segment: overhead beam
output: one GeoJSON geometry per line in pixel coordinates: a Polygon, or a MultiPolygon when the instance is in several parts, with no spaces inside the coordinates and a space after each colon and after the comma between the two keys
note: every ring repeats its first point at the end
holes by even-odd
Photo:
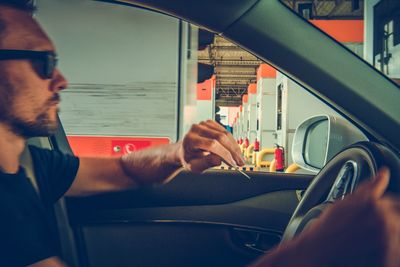
{"type": "Polygon", "coordinates": [[[216,106],[229,106],[236,107],[241,105],[242,104],[242,100],[241,97],[221,97],[221,98],[216,100],[216,106]]]}

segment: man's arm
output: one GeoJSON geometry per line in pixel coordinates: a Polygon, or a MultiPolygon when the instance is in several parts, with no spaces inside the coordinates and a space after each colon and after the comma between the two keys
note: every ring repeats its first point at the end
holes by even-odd
{"type": "Polygon", "coordinates": [[[181,167],[179,159],[176,152],[179,148],[179,143],[134,152],[120,158],[80,158],[80,164],[77,175],[72,185],[65,195],[71,196],[79,196],[111,191],[117,191],[137,187],[143,185],[155,183],[160,183],[169,175],[181,167]]]}
{"type": "Polygon", "coordinates": [[[232,135],[216,122],[212,121],[209,121],[194,125],[182,141],[177,143],[143,150],[131,153],[120,158],[81,158],[77,175],[72,185],[65,195],[76,196],[87,195],[104,192],[122,190],[150,184],[166,182],[178,170],[183,166],[187,169],[197,173],[199,173],[211,167],[220,165],[222,161],[230,165],[243,165],[244,161],[241,157],[240,149],[232,135]]]}

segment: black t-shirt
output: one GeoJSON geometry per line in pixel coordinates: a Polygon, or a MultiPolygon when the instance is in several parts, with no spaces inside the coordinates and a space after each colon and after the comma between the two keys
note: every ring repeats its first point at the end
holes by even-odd
{"type": "Polygon", "coordinates": [[[67,155],[57,152],[30,146],[31,155],[40,196],[37,193],[22,167],[21,166],[17,174],[7,174],[0,172],[0,266],[25,266],[50,257],[59,255],[57,239],[57,231],[53,207],[54,203],[69,189],[76,175],[79,165],[79,159],[73,156],[67,155]]]}

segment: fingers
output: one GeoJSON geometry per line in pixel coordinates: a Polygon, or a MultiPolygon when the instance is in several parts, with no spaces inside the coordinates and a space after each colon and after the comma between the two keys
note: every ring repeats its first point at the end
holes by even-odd
{"type": "Polygon", "coordinates": [[[370,181],[366,182],[359,187],[355,193],[355,195],[362,196],[366,198],[376,200],[382,197],[389,183],[390,172],[388,168],[384,167],[378,171],[378,172],[376,176],[370,181]]]}
{"type": "Polygon", "coordinates": [[[208,121],[193,125],[189,132],[183,140],[180,159],[183,159],[183,165],[188,167],[191,170],[195,172],[201,172],[208,168],[220,165],[222,161],[231,166],[241,166],[245,164],[241,154],[240,148],[232,135],[223,127],[214,121],[208,120],[208,121]]]}
{"type": "Polygon", "coordinates": [[[221,158],[218,156],[213,154],[209,154],[204,157],[195,159],[191,161],[190,162],[189,167],[192,172],[196,173],[200,173],[209,168],[213,166],[217,166],[221,165],[221,158]]]}
{"type": "Polygon", "coordinates": [[[226,129],[218,123],[212,120],[206,120],[208,121],[204,121],[200,122],[200,125],[207,125],[212,128],[218,131],[226,131],[226,129]]]}
{"type": "Polygon", "coordinates": [[[197,133],[201,136],[207,138],[218,141],[222,146],[228,150],[233,158],[237,165],[244,165],[244,162],[241,156],[240,148],[239,147],[231,134],[228,132],[221,126],[222,130],[217,128],[213,125],[200,124],[198,125],[193,126],[193,131],[197,133]]]}
{"type": "Polygon", "coordinates": [[[231,145],[233,145],[232,147],[236,149],[236,153],[237,151],[240,155],[240,149],[237,143],[232,134],[227,131],[226,129],[216,122],[211,120],[209,120],[205,122],[201,122],[199,125],[205,126],[209,128],[224,134],[232,143],[231,145]]]}
{"type": "MultiPolygon", "coordinates": [[[[236,165],[236,163],[232,156],[231,152],[227,149],[220,143],[217,140],[203,137],[199,135],[193,133],[189,133],[184,141],[185,150],[188,151],[190,150],[195,151],[199,150],[212,153],[220,157],[223,161],[232,166],[236,165]]],[[[189,163],[193,160],[198,158],[194,157],[194,158],[184,159],[189,163]]],[[[211,167],[213,166],[208,166],[211,167]]]]}
{"type": "Polygon", "coordinates": [[[374,186],[372,188],[371,193],[371,197],[374,199],[378,199],[383,195],[386,190],[389,183],[390,176],[390,172],[388,168],[384,167],[379,170],[374,180],[373,181],[374,186]]]}

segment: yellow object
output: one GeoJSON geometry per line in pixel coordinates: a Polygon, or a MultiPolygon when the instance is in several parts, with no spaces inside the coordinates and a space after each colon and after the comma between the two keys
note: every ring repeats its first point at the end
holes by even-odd
{"type": "Polygon", "coordinates": [[[246,158],[249,159],[253,156],[254,144],[250,144],[247,148],[245,154],[246,158]]]}
{"type": "Polygon", "coordinates": [[[269,167],[269,171],[272,172],[276,172],[276,163],[275,158],[273,161],[272,159],[270,166],[269,167]]]}
{"type": "Polygon", "coordinates": [[[271,163],[270,161],[263,161],[264,156],[270,154],[274,154],[275,149],[273,148],[265,148],[267,149],[263,149],[257,153],[256,167],[269,167],[271,163]]]}
{"type": "Polygon", "coordinates": [[[245,144],[243,143],[239,145],[242,155],[243,154],[245,150],[245,144]]]}
{"type": "Polygon", "coordinates": [[[257,152],[253,150],[252,159],[252,163],[251,161],[252,165],[256,166],[256,164],[258,152],[257,152]]]}
{"type": "Polygon", "coordinates": [[[289,166],[288,167],[285,172],[286,173],[294,173],[301,168],[296,164],[294,163],[289,166]]]}

